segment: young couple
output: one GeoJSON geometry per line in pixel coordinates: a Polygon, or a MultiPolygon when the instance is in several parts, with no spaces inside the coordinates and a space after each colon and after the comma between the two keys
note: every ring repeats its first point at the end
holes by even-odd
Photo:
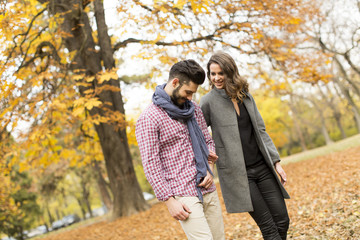
{"type": "Polygon", "coordinates": [[[172,66],[167,83],[157,86],[150,105],[144,111],[136,123],[136,136],[140,151],[145,174],[159,200],[165,202],[172,217],[179,221],[189,240],[212,239],[216,240],[225,239],[224,227],[220,203],[213,180],[214,163],[216,162],[221,188],[227,212],[231,213],[248,212],[259,226],[264,239],[286,239],[289,220],[284,198],[290,198],[283,186],[286,182],[286,175],[280,164],[280,157],[270,137],[266,132],[263,120],[249,91],[247,81],[240,76],[235,62],[231,56],[224,52],[217,52],[210,59],[207,65],[207,74],[212,90],[201,99],[199,107],[191,98],[204,81],[206,74],[200,65],[193,60],[180,61],[172,66]],[[208,132],[207,125],[212,128],[212,138],[208,132]]]}

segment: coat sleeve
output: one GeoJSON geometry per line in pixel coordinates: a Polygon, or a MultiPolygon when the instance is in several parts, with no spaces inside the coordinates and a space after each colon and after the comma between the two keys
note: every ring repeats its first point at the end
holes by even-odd
{"type": "Polygon", "coordinates": [[[200,103],[201,104],[199,104],[203,114],[204,118],[206,122],[206,125],[209,126],[211,125],[210,118],[210,112],[209,103],[206,99],[206,96],[205,96],[201,98],[200,103]]]}
{"type": "Polygon", "coordinates": [[[266,131],[265,124],[261,115],[256,105],[255,101],[251,95],[252,102],[253,101],[254,102],[256,119],[257,125],[262,139],[270,155],[272,161],[275,165],[275,163],[280,161],[280,156],[271,138],[267,132],[266,131]]]}
{"type": "Polygon", "coordinates": [[[204,117],[203,113],[200,107],[198,106],[196,106],[196,111],[195,111],[197,122],[198,120],[199,127],[200,127],[202,131],[207,145],[209,150],[215,152],[215,145],[214,141],[211,136],[208,130],[206,121],[204,117]]]}

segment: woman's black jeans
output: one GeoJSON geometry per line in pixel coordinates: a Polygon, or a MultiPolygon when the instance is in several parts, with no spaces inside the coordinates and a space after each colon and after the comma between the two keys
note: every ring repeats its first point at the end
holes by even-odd
{"type": "Polygon", "coordinates": [[[284,199],[275,177],[266,164],[262,163],[263,164],[253,167],[247,168],[247,172],[249,183],[252,202],[254,211],[250,212],[249,213],[255,221],[259,227],[265,240],[285,240],[287,236],[287,232],[289,227],[289,217],[284,199]]]}

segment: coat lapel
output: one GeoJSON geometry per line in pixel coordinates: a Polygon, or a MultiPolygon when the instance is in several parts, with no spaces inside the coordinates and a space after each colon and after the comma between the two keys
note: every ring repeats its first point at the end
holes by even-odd
{"type": "Polygon", "coordinates": [[[257,125],[255,113],[252,101],[249,95],[247,93],[247,97],[243,100],[243,104],[245,105],[246,109],[247,110],[250,117],[252,124],[253,122],[254,129],[257,129],[257,125]]]}
{"type": "Polygon", "coordinates": [[[245,106],[247,110],[251,120],[252,124],[254,128],[255,136],[256,134],[256,139],[258,146],[263,154],[263,156],[269,160],[270,160],[270,158],[263,142],[261,139],[259,128],[257,122],[255,110],[254,103],[251,97],[247,93],[247,98],[244,99],[243,103],[245,106]]]}

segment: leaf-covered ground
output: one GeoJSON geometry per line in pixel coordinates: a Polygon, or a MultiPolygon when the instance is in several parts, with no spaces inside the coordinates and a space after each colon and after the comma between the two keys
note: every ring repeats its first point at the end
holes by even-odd
{"type": "MultiPolygon", "coordinates": [[[[291,221],[288,239],[360,239],[360,146],[314,159],[289,164],[284,166],[288,176],[288,182],[287,189],[292,198],[286,201],[291,221]]],[[[149,210],[129,217],[124,217],[112,222],[104,220],[90,225],[48,236],[45,240],[94,240],[153,239],[165,240],[186,239],[179,223],[171,218],[164,204],[156,203],[149,210]]],[[[237,214],[227,214],[222,201],[225,227],[227,239],[261,239],[261,234],[254,222],[247,213],[237,214]]],[[[220,196],[220,187],[218,186],[220,196]]]]}

